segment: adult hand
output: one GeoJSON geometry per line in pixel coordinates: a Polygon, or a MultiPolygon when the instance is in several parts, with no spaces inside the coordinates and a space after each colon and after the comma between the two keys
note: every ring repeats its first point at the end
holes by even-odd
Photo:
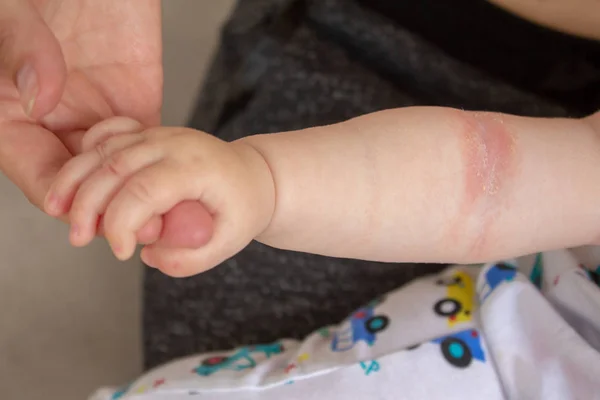
{"type": "MultiPolygon", "coordinates": [[[[160,2],[156,0],[135,1],[131,0],[0,0],[0,161],[0,168],[24,193],[37,208],[42,206],[48,189],[59,169],[74,155],[81,151],[81,141],[84,131],[101,120],[116,115],[124,115],[140,121],[147,126],[159,124],[162,97],[162,72],[161,57],[160,2]]],[[[163,220],[157,218],[139,232],[141,242],[154,242],[161,237],[157,244],[169,247],[198,247],[209,238],[193,233],[209,221],[208,214],[197,202],[174,208],[163,220]],[[194,218],[202,219],[197,224],[193,224],[194,218]]]]}

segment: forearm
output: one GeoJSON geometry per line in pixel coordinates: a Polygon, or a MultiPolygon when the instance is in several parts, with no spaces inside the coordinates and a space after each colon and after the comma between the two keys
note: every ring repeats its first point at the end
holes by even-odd
{"type": "Polygon", "coordinates": [[[600,228],[600,207],[595,206],[600,196],[600,187],[595,182],[600,173],[600,142],[590,125],[578,120],[552,119],[545,120],[494,114],[470,113],[445,108],[406,108],[375,113],[335,125],[273,135],[254,136],[243,140],[260,152],[271,168],[277,194],[275,211],[270,226],[257,240],[275,247],[332,256],[387,261],[456,262],[473,262],[586,243],[594,239],[600,228]]]}

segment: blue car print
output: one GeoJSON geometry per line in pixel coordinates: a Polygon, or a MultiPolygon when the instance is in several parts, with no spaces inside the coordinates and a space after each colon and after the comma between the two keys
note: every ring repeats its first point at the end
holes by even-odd
{"type": "Polygon", "coordinates": [[[535,260],[534,265],[530,274],[530,280],[536,288],[541,289],[543,277],[543,270],[542,253],[537,253],[535,260]]]}
{"type": "Polygon", "coordinates": [[[335,332],[331,343],[331,347],[334,352],[340,352],[352,349],[357,342],[361,341],[365,342],[370,346],[374,345],[376,338],[376,334],[386,329],[389,324],[389,317],[382,315],[375,315],[374,308],[379,302],[374,302],[355,311],[350,318],[349,322],[347,322],[335,332]]]}
{"type": "Polygon", "coordinates": [[[129,390],[129,386],[126,387],[121,389],[117,391],[112,395],[110,399],[113,400],[121,399],[127,392],[129,390]]]}
{"type": "Polygon", "coordinates": [[[483,303],[488,296],[504,281],[512,281],[516,277],[517,271],[516,267],[505,263],[500,263],[495,265],[488,269],[485,275],[485,284],[481,291],[481,298],[480,302],[483,303]]]}
{"type": "Polygon", "coordinates": [[[228,356],[214,356],[204,360],[199,367],[195,368],[193,372],[194,372],[201,376],[209,376],[220,370],[226,369],[230,370],[237,371],[253,368],[258,364],[252,356],[258,353],[264,354],[267,359],[274,355],[281,354],[284,350],[283,344],[275,343],[274,344],[260,345],[245,347],[233,354],[228,356]]]}
{"type": "Polygon", "coordinates": [[[485,363],[485,355],[481,346],[480,336],[477,330],[470,329],[432,340],[432,343],[440,344],[443,356],[452,365],[459,368],[465,368],[469,366],[474,358],[475,359],[485,363]]]}

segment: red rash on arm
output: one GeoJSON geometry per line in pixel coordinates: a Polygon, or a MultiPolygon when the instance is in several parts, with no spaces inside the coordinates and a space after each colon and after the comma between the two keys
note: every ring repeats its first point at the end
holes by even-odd
{"type": "MultiPolygon", "coordinates": [[[[467,112],[457,111],[461,113],[462,125],[457,133],[462,136],[463,154],[465,162],[464,199],[461,207],[460,218],[467,218],[472,215],[476,220],[471,222],[479,227],[474,231],[479,234],[473,243],[472,254],[477,254],[486,244],[487,233],[497,214],[505,191],[505,184],[518,172],[519,166],[516,137],[505,122],[501,114],[482,112],[467,112]]],[[[458,223],[451,234],[465,234],[460,232],[458,223]]],[[[464,219],[459,223],[464,227],[464,219]]]]}

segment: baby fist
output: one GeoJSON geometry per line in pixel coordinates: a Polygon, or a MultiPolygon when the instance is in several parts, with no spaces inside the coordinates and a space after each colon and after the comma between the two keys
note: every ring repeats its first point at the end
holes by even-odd
{"type": "Polygon", "coordinates": [[[198,249],[168,248],[155,244],[144,247],[142,257],[145,262],[172,276],[189,276],[212,267],[238,252],[267,227],[273,213],[275,198],[273,179],[265,161],[257,150],[243,142],[227,143],[205,133],[183,128],[154,128],[145,131],[111,136],[90,150],[74,158],[62,169],[50,191],[54,199],[70,199],[69,218],[72,225],[71,241],[80,245],[86,244],[96,232],[97,222],[102,216],[105,235],[117,257],[125,260],[134,253],[140,230],[151,220],[161,216],[183,201],[199,201],[211,214],[214,224],[213,236],[206,245],[198,249]]]}

